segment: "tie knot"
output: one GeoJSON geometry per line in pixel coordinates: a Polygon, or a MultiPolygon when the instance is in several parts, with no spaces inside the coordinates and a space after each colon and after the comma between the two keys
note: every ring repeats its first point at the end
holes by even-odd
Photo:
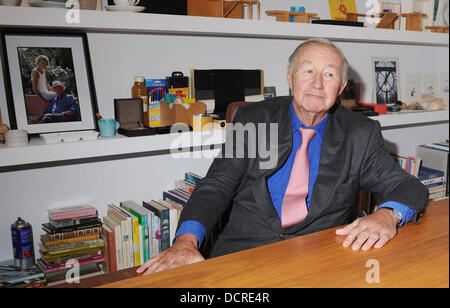
{"type": "Polygon", "coordinates": [[[309,144],[309,143],[314,136],[315,134],[315,130],[313,129],[309,129],[301,127],[300,129],[302,136],[302,143],[309,144]]]}

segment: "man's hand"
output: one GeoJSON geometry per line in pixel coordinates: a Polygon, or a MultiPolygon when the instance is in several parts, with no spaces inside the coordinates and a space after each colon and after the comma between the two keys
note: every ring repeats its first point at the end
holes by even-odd
{"type": "Polygon", "coordinates": [[[343,247],[347,247],[353,243],[352,248],[354,251],[361,249],[365,251],[370,249],[371,247],[380,248],[383,246],[397,234],[397,220],[394,216],[392,210],[383,208],[381,208],[372,214],[358,219],[343,228],[336,230],[336,235],[347,235],[343,243],[343,247]]]}
{"type": "Polygon", "coordinates": [[[161,271],[172,268],[178,267],[184,265],[198,262],[204,260],[203,256],[200,253],[197,248],[198,242],[196,237],[191,234],[182,234],[176,238],[173,246],[151,259],[147,261],[137,269],[137,273],[146,275],[152,273],[161,271]]]}

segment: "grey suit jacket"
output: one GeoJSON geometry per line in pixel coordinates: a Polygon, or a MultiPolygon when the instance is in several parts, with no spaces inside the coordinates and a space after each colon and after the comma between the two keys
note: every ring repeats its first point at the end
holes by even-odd
{"type": "MultiPolygon", "coordinates": [[[[287,159],[291,151],[292,141],[290,109],[292,97],[279,97],[274,99],[241,107],[235,116],[234,123],[278,123],[277,161],[273,168],[267,169],[261,168],[264,157],[215,158],[206,176],[197,186],[180,217],[180,224],[188,220],[199,221],[206,229],[207,257],[213,257],[255,247],[349,223],[352,216],[352,210],[360,188],[366,189],[376,194],[378,201],[396,201],[411,207],[415,212],[414,220],[421,216],[425,209],[428,198],[428,191],[419,181],[402,170],[385,148],[379,123],[336,105],[331,109],[323,140],[318,174],[314,187],[308,214],[303,221],[286,229],[282,228],[280,219],[275,209],[268,191],[267,179],[279,169],[287,159]]],[[[227,136],[226,148],[232,140],[234,150],[241,140],[235,140],[231,136],[227,136]]],[[[255,140],[261,140],[261,132],[259,131],[255,140]]],[[[271,134],[267,133],[265,138],[269,139],[271,134]]]]}

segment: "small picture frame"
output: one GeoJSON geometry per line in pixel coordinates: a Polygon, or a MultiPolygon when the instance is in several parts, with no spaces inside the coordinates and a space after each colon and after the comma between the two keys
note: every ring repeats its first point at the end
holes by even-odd
{"type": "Polygon", "coordinates": [[[399,81],[399,59],[396,57],[372,57],[371,62],[373,85],[372,91],[373,95],[373,101],[379,104],[386,104],[389,106],[395,105],[399,99],[400,88],[399,81]]]}
{"type": "Polygon", "coordinates": [[[12,128],[23,129],[32,134],[96,129],[95,113],[97,112],[97,105],[93,82],[86,36],[82,34],[56,34],[7,32],[2,34],[3,57],[5,69],[4,73],[8,106],[9,119],[12,128]]]}

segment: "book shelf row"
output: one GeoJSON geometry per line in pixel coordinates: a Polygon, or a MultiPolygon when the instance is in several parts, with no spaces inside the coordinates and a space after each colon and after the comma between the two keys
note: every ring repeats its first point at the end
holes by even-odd
{"type": "MultiPolygon", "coordinates": [[[[391,153],[393,158],[405,172],[417,178],[428,188],[430,200],[437,200],[449,196],[449,142],[448,140],[439,142],[432,142],[420,145],[416,147],[416,156],[403,156],[391,153]]],[[[364,214],[372,214],[380,203],[373,194],[365,190],[361,190],[355,205],[356,209],[364,212],[364,214]]]]}

